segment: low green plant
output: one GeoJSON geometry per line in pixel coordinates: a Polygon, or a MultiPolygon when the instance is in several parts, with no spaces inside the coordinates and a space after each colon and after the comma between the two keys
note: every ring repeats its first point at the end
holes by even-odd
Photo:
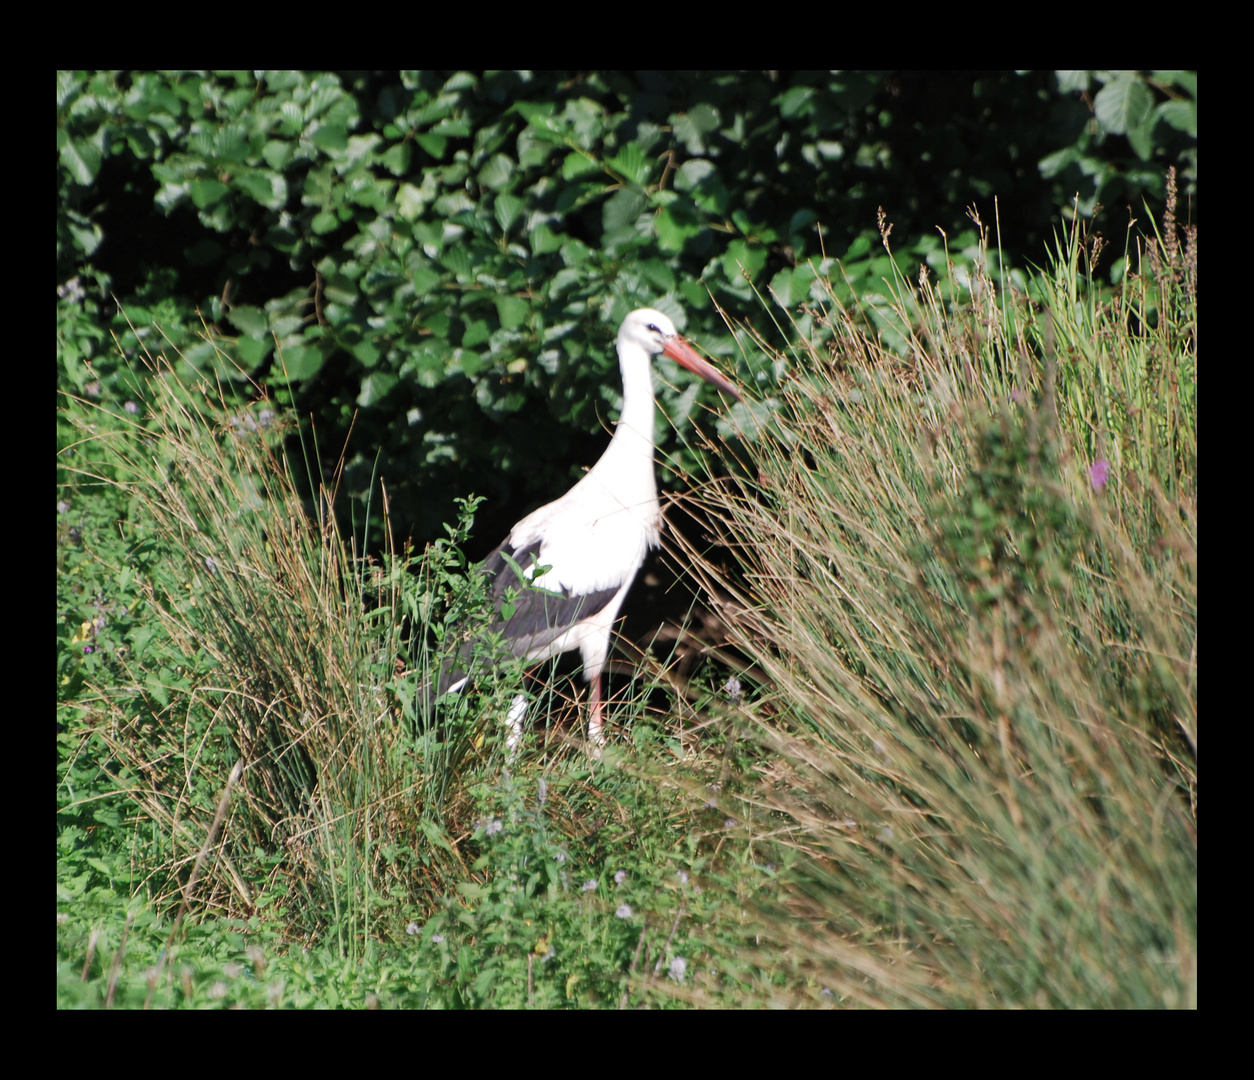
{"type": "MultiPolygon", "coordinates": [[[[149,893],[158,900],[180,894],[234,763],[245,763],[232,818],[201,888],[220,912],[246,914],[282,899],[297,924],[312,933],[330,919],[343,927],[347,894],[356,927],[369,928],[392,903],[386,896],[436,883],[457,856],[445,840],[429,777],[413,771],[410,743],[400,735],[385,688],[394,675],[403,565],[387,568],[356,559],[329,512],[334,492],[326,491],[310,519],[279,453],[285,430],[265,404],[234,410],[207,380],[186,383],[151,356],[150,399],[144,414],[125,415],[106,433],[92,420],[108,409],[77,398],[65,415],[78,423],[94,460],[66,454],[67,471],[109,485],[127,504],[116,546],[93,553],[104,571],[138,592],[144,630],[133,629],[126,648],[100,649],[110,661],[61,675],[69,691],[79,679],[91,686],[66,714],[67,738],[81,747],[101,743],[113,761],[107,775],[147,822],[155,822],[163,855],[145,859],[149,893]],[[284,879],[258,888],[243,865],[284,852],[284,879]],[[372,884],[361,892],[341,885],[359,879],[372,884]]],[[[345,933],[345,948],[362,934],[345,933]]]]}
{"type": "MultiPolygon", "coordinates": [[[[553,728],[541,749],[517,760],[515,778],[500,773],[504,710],[520,678],[515,665],[485,665],[473,688],[426,712],[422,692],[444,656],[489,619],[484,584],[461,555],[476,505],[469,499],[447,538],[420,555],[406,553],[374,563],[356,558],[328,515],[311,517],[286,473],[282,426],[262,402],[241,413],[205,381],[188,384],[153,357],[143,412],[75,395],[65,401],[64,477],[71,504],[90,488],[94,518],[63,524],[59,832],[63,1004],[298,1005],[320,979],[324,1001],[444,1004],[584,1004],[646,999],[659,979],[692,982],[685,965],[736,936],[715,882],[675,907],[688,879],[710,873],[710,858],[685,831],[666,824],[673,809],[660,794],[685,788],[599,766],[594,776],[582,750],[553,728]],[[538,771],[551,795],[544,815],[523,806],[519,792],[538,771]],[[537,964],[533,927],[543,922],[562,962],[537,964]],[[443,923],[459,946],[453,972],[432,937],[443,923]],[[335,959],[361,968],[351,987],[334,979],[335,959]],[[283,942],[302,941],[319,960],[300,961],[283,942]],[[718,922],[720,942],[706,946],[698,926],[718,922]],[[384,971],[405,971],[404,985],[379,986],[384,971]],[[475,821],[511,823],[504,836],[475,821]],[[427,928],[418,943],[406,931],[412,924],[427,928]]],[[[640,725],[635,738],[680,747],[664,713],[640,725]]],[[[644,708],[627,702],[615,719],[628,728],[644,708]]]]}
{"type": "Polygon", "coordinates": [[[776,868],[746,864],[716,851],[725,838],[738,853],[742,849],[732,822],[708,798],[704,809],[694,796],[695,777],[681,769],[666,776],[633,767],[613,749],[597,775],[561,757],[544,769],[506,770],[495,783],[478,785],[473,879],[462,883],[425,922],[409,926],[415,940],[408,989],[429,1004],[464,1007],[631,1007],[672,1003],[696,993],[731,1004],[743,992],[740,985],[769,985],[769,974],[738,961],[736,953],[747,931],[739,890],[754,877],[768,890],[776,868]]]}

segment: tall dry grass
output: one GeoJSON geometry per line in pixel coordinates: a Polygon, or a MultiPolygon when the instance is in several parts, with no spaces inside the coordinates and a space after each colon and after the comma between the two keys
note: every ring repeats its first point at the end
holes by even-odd
{"type": "Polygon", "coordinates": [[[728,596],[734,645],[768,677],[768,689],[741,707],[739,721],[770,754],[761,785],[745,800],[767,809],[804,859],[788,901],[758,910],[762,957],[798,979],[780,1001],[835,1000],[867,1006],[1195,1006],[1197,913],[1196,774],[1196,272],[1144,261],[1112,302],[1082,280],[1093,249],[1077,231],[1063,238],[1053,267],[1035,281],[1036,304],[979,277],[966,304],[900,280],[890,320],[908,355],[890,352],[866,320],[830,301],[808,313],[797,346],[784,355],[752,342],[785,376],[744,440],[737,475],[703,489],[704,510],[735,547],[735,573],[694,558],[711,594],[728,596]]]}
{"type": "Polygon", "coordinates": [[[87,718],[114,756],[108,772],[136,809],[136,832],[151,839],[137,851],[136,884],[164,908],[186,888],[235,763],[243,763],[232,806],[197,885],[196,910],[244,917],[277,902],[294,933],[314,934],[331,925],[351,956],[383,929],[397,902],[442,891],[465,874],[450,834],[450,777],[473,744],[467,732],[415,732],[412,693],[420,672],[397,678],[402,620],[434,604],[436,558],[423,563],[423,572],[412,579],[403,557],[381,564],[362,558],[335,522],[333,484],[315,485],[317,504],[308,506],[292,473],[292,450],[301,448],[263,399],[248,407],[184,361],[146,354],[144,415],[93,425],[93,402],[74,402],[85,439],[97,441],[99,479],[128,493],[126,564],[114,569],[143,581],[147,647],[97,685],[87,718]]]}

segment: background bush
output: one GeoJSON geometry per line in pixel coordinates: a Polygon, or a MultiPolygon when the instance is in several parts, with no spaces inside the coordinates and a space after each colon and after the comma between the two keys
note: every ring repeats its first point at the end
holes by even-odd
{"type": "MultiPolygon", "coordinates": [[[[486,551],[524,511],[562,490],[598,453],[620,395],[612,339],[621,316],[645,302],[683,310],[687,332],[727,366],[736,365],[735,345],[715,306],[745,314],[756,289],[791,309],[820,297],[819,276],[831,278],[839,297],[883,295],[890,268],[875,231],[878,207],[890,209],[903,273],[968,264],[978,248],[968,206],[999,227],[999,255],[1011,268],[1040,259],[1055,207],[1073,204],[1087,217],[1105,203],[1119,236],[1146,199],[1160,212],[1165,164],[1176,164],[1191,219],[1196,222],[1196,75],[1186,72],[548,73],[504,72],[63,72],[58,75],[58,385],[80,391],[109,386],[119,374],[109,343],[127,316],[152,347],[177,346],[189,364],[251,394],[242,370],[316,428],[324,476],[344,457],[344,513],[386,483],[396,526],[422,543],[441,535],[459,495],[487,495],[476,543],[486,551]]],[[[663,390],[663,404],[681,432],[693,414],[694,393],[663,390]]],[[[1124,252],[1106,263],[1118,280],[1124,252]]]]}

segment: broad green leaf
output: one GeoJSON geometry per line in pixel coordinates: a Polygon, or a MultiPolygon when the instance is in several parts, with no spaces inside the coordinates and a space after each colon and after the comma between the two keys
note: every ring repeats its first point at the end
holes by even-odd
{"type": "Polygon", "coordinates": [[[410,277],[415,296],[424,296],[437,286],[440,282],[441,276],[433,267],[425,266],[411,270],[410,277]]]}
{"type": "Polygon", "coordinates": [[[268,333],[268,320],[264,311],[254,306],[240,305],[230,309],[227,315],[229,322],[243,334],[258,336],[268,333]]]}
{"type": "Polygon", "coordinates": [[[504,154],[494,154],[479,172],[479,180],[482,185],[490,190],[497,191],[503,191],[509,184],[514,172],[514,162],[504,154]]]}
{"type": "Polygon", "coordinates": [[[382,355],[381,351],[378,346],[373,340],[365,339],[352,343],[349,347],[349,352],[364,366],[369,368],[377,365],[382,355]]]}
{"type": "Polygon", "coordinates": [[[412,157],[412,145],[408,142],[401,142],[392,146],[382,155],[381,160],[385,168],[394,175],[403,176],[408,174],[412,157]]]}
{"type": "Polygon", "coordinates": [[[403,183],[399,185],[397,194],[398,212],[402,219],[411,221],[423,214],[428,198],[423,190],[409,183],[403,183]]]}
{"type": "Polygon", "coordinates": [[[441,384],[445,375],[445,357],[448,351],[443,342],[437,343],[424,342],[409,353],[401,368],[402,377],[410,378],[420,386],[431,389],[441,384]]]}
{"type": "Polygon", "coordinates": [[[414,138],[415,142],[432,157],[438,160],[443,158],[447,144],[446,136],[426,132],[428,133],[415,133],[414,138]]]}
{"type": "Polygon", "coordinates": [[[729,202],[729,195],[714,164],[706,159],[698,158],[685,162],[677,172],[675,185],[677,191],[687,192],[697,207],[706,212],[721,215],[725,213],[729,202]]]}
{"type": "Polygon", "coordinates": [[[488,341],[491,336],[491,328],[486,318],[475,318],[467,321],[462,335],[461,342],[463,349],[471,349],[488,341]]]}
{"type": "Polygon", "coordinates": [[[688,111],[680,114],[674,119],[674,130],[676,138],[683,142],[691,154],[702,154],[706,152],[706,135],[717,130],[720,124],[720,115],[718,110],[710,104],[703,102],[696,105],[688,111]]]}
{"type": "Polygon", "coordinates": [[[247,159],[250,149],[247,131],[243,125],[233,123],[221,126],[210,138],[208,144],[209,154],[221,161],[236,164],[243,164],[247,159]]]}
{"type": "Polygon", "coordinates": [[[450,248],[443,253],[440,259],[441,263],[455,274],[459,280],[465,282],[472,276],[473,260],[471,253],[465,246],[458,245],[450,248]]]}
{"type": "Polygon", "coordinates": [[[646,161],[644,153],[636,142],[632,141],[623,146],[613,158],[607,159],[606,164],[618,172],[628,181],[642,186],[647,182],[651,169],[651,163],[646,161]]]}
{"type": "Polygon", "coordinates": [[[190,184],[190,193],[194,204],[200,209],[205,209],[214,205],[228,193],[228,188],[218,180],[210,178],[196,179],[190,184]]]}
{"type": "Polygon", "coordinates": [[[633,225],[647,204],[647,197],[641,192],[630,189],[621,189],[606,201],[602,214],[603,226],[608,232],[633,225]]]}
{"type": "MultiPolygon", "coordinates": [[[[86,187],[93,182],[101,166],[101,156],[99,150],[89,142],[73,139],[65,135],[65,141],[60,147],[60,162],[78,185],[86,187]]],[[[63,137],[60,131],[58,135],[59,140],[63,137]]]]}
{"type": "Polygon", "coordinates": [[[518,163],[520,168],[529,170],[544,165],[554,150],[554,144],[551,140],[542,138],[528,127],[519,134],[517,144],[518,163]]]}
{"type": "Polygon", "coordinates": [[[344,150],[348,144],[348,132],[343,126],[336,124],[318,124],[312,132],[311,137],[314,144],[325,150],[344,150]]]}
{"type": "Polygon", "coordinates": [[[464,71],[453,74],[445,83],[442,89],[444,93],[453,93],[466,90],[472,90],[478,87],[478,78],[474,73],[464,71]]]}
{"type": "Polygon", "coordinates": [[[676,282],[674,271],[669,263],[660,259],[654,258],[639,260],[636,265],[637,272],[652,286],[660,293],[669,293],[674,289],[676,282]]]}
{"type": "Polygon", "coordinates": [[[1127,133],[1128,143],[1141,161],[1148,161],[1153,156],[1154,142],[1154,131],[1158,117],[1156,112],[1151,111],[1142,122],[1129,129],[1127,133]]]}
{"type": "Polygon", "coordinates": [[[808,114],[812,109],[812,101],[816,93],[816,88],[808,86],[797,86],[791,88],[779,97],[778,101],[781,115],[786,119],[794,119],[808,114]]]}
{"type": "Polygon", "coordinates": [[[1070,165],[1079,160],[1082,152],[1074,146],[1069,146],[1045,156],[1038,163],[1038,168],[1043,178],[1050,178],[1059,174],[1070,165]]]}
{"type": "Polygon", "coordinates": [[[576,152],[572,152],[563,160],[562,171],[562,178],[569,180],[600,170],[600,165],[586,154],[576,152]]]}
{"type": "Polygon", "coordinates": [[[682,251],[686,242],[701,232],[703,227],[691,212],[691,206],[677,203],[659,212],[654,220],[659,245],[663,251],[674,253],[682,251]]]}
{"type": "Polygon", "coordinates": [[[388,372],[373,372],[362,380],[360,391],[356,400],[358,405],[366,408],[378,405],[390,394],[397,384],[398,380],[397,376],[388,372]]]}
{"type": "Polygon", "coordinates": [[[287,187],[285,178],[280,174],[269,170],[251,169],[239,169],[232,178],[232,184],[238,189],[243,191],[259,204],[273,210],[281,209],[287,201],[287,187]]]}
{"type": "Polygon", "coordinates": [[[378,133],[372,132],[365,135],[355,135],[348,138],[347,148],[348,152],[346,156],[348,161],[355,164],[360,163],[367,165],[373,164],[375,148],[382,143],[382,138],[378,133]]]}
{"type": "Polygon", "coordinates": [[[263,336],[243,336],[238,339],[236,345],[240,358],[245,365],[254,368],[258,366],[273,351],[273,341],[268,333],[263,336]]]}
{"type": "Polygon", "coordinates": [[[799,233],[810,232],[812,227],[819,219],[818,214],[809,208],[797,210],[792,216],[788,225],[788,236],[794,236],[799,233]]]}
{"type": "Polygon", "coordinates": [[[1082,93],[1088,90],[1091,82],[1091,74],[1089,70],[1055,70],[1054,74],[1061,92],[1065,94],[1076,93],[1082,93]]]}
{"type": "Polygon", "coordinates": [[[1166,123],[1175,129],[1196,137],[1197,131],[1197,109],[1196,102],[1176,100],[1165,102],[1158,106],[1158,113],[1166,123]]]}
{"type": "Polygon", "coordinates": [[[564,235],[556,232],[547,224],[541,223],[530,234],[529,240],[532,251],[538,255],[547,254],[559,250],[566,239],[564,235]]]}
{"type": "Polygon", "coordinates": [[[318,344],[312,345],[295,345],[284,348],[282,355],[283,367],[288,377],[294,380],[304,380],[312,377],[320,370],[325,360],[324,348],[318,344]]]}
{"type": "Polygon", "coordinates": [[[765,264],[767,256],[766,250],[759,246],[750,244],[741,240],[735,240],[729,244],[723,260],[723,271],[730,282],[742,281],[745,273],[749,275],[750,280],[754,279],[765,264]]]}
{"type": "Polygon", "coordinates": [[[1114,134],[1124,134],[1144,121],[1153,107],[1153,95],[1143,81],[1133,72],[1124,72],[1105,86],[1094,98],[1094,113],[1099,123],[1107,131],[1114,134]]]}
{"type": "Polygon", "coordinates": [[[494,298],[500,323],[503,328],[510,330],[516,329],[524,323],[530,311],[529,303],[520,297],[505,295],[499,295],[494,298]]]}
{"type": "Polygon", "coordinates": [[[271,139],[266,142],[262,149],[262,159],[272,169],[278,172],[283,172],[291,162],[295,153],[295,144],[291,141],[279,139],[271,139]]]}
{"type": "Polygon", "coordinates": [[[472,379],[487,366],[488,360],[480,353],[472,349],[462,348],[455,351],[449,365],[448,371],[453,372],[459,371],[467,377],[472,379]]]}
{"type": "Polygon", "coordinates": [[[784,309],[789,309],[792,305],[792,283],[793,269],[785,268],[775,274],[769,285],[769,293],[784,309]]]}
{"type": "Polygon", "coordinates": [[[547,128],[549,121],[556,109],[556,105],[550,101],[539,102],[519,101],[512,106],[530,125],[547,128]]]}
{"type": "Polygon", "coordinates": [[[576,144],[586,150],[592,150],[602,138],[604,133],[604,107],[600,102],[587,98],[581,98],[568,101],[562,117],[569,125],[569,132],[574,138],[576,144]]]}
{"type": "Polygon", "coordinates": [[[461,99],[458,93],[442,93],[421,105],[411,118],[412,124],[416,127],[424,127],[429,126],[447,117],[458,107],[461,99]]]}
{"type": "Polygon", "coordinates": [[[510,194],[503,193],[496,198],[493,209],[498,224],[503,232],[508,232],[517,220],[526,202],[523,198],[510,194]]]}

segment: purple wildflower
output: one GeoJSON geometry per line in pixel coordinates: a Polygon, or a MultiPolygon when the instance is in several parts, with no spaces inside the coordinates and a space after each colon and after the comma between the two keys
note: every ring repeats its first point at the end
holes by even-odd
{"type": "Polygon", "coordinates": [[[1095,492],[1100,492],[1108,481],[1110,473],[1110,463],[1104,458],[1095,461],[1088,471],[1091,486],[1095,492]]]}

